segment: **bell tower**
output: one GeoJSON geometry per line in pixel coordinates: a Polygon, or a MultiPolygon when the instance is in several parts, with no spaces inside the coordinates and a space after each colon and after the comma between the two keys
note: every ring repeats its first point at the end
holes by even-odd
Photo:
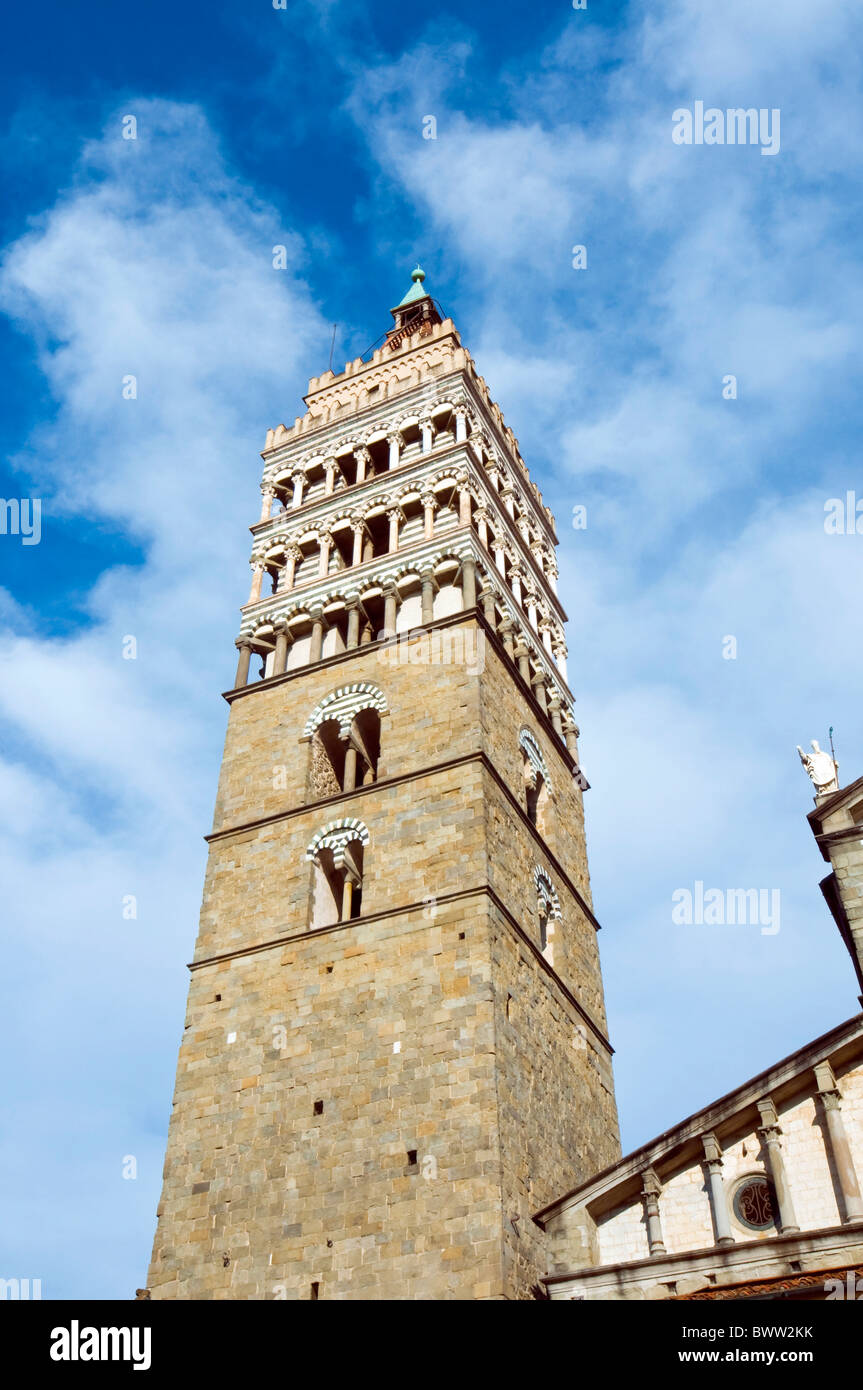
{"type": "Polygon", "coordinates": [[[148,1286],[153,1299],[528,1299],[547,1266],[544,1236],[531,1214],[616,1159],[620,1153],[597,941],[588,876],[576,728],[567,676],[563,611],[556,592],[555,527],[503,418],[450,319],[442,318],[418,266],[385,340],[371,355],[309,381],[305,415],[266,433],[260,517],[252,527],[252,588],[242,616],[227,729],[148,1286]]]}

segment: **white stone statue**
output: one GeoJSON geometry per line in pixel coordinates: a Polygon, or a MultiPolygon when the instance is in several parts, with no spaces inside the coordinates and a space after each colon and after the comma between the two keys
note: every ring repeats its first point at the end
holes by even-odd
{"type": "Polygon", "coordinates": [[[821,750],[818,742],[814,739],[811,743],[813,752],[808,754],[798,745],[797,750],[801,760],[815,788],[816,796],[821,796],[838,790],[838,766],[830,754],[821,750]]]}

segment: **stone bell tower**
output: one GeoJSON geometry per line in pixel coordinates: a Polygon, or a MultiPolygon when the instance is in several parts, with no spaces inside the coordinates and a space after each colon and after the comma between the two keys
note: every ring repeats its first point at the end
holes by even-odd
{"type": "Polygon", "coordinates": [[[305,415],[266,433],[260,519],[252,527],[252,584],[238,639],[239,663],[230,709],[148,1287],[157,1299],[492,1299],[529,1297],[548,1260],[533,1212],[619,1157],[619,1143],[597,942],[589,888],[575,726],[565,664],[564,613],[556,595],[555,523],[451,320],[442,318],[418,268],[383,343],[371,355],[310,381],[305,415]]]}

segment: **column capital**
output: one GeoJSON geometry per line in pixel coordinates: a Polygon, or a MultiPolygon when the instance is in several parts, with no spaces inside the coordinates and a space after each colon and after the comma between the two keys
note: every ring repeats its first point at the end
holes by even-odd
{"type": "Polygon", "coordinates": [[[716,1137],[711,1131],[701,1136],[705,1163],[709,1166],[713,1164],[718,1164],[721,1168],[722,1160],[722,1150],[716,1137]]]}
{"type": "Polygon", "coordinates": [[[642,1190],[643,1194],[655,1196],[659,1196],[662,1191],[662,1184],[654,1168],[649,1167],[641,1172],[642,1182],[642,1190]]]}
{"type": "Polygon", "coordinates": [[[835,1074],[829,1060],[825,1060],[814,1067],[814,1074],[819,1092],[838,1092],[835,1074]]]}
{"type": "Polygon", "coordinates": [[[761,1123],[761,1129],[765,1132],[775,1132],[776,1138],[782,1133],[778,1123],[778,1114],[772,1098],[768,1097],[757,1102],[761,1123]]]}

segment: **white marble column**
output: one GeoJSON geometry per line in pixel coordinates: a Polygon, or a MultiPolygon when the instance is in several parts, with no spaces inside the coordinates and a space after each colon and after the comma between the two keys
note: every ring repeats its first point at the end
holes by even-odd
{"type": "Polygon", "coordinates": [[[424,511],[424,538],[428,540],[434,538],[434,521],[436,506],[436,496],[432,493],[423,495],[421,500],[424,511]]]}
{"type": "Polygon", "coordinates": [[[284,574],[283,587],[284,591],[289,591],[293,589],[295,582],[296,568],[298,560],[301,558],[301,551],[298,545],[290,545],[286,550],[286,561],[284,574]]]}
{"type": "Polygon", "coordinates": [[[731,1233],[727,1200],[725,1190],[722,1169],[722,1150],[714,1134],[708,1133],[702,1136],[702,1142],[704,1154],[704,1164],[707,1171],[711,1210],[716,1240],[718,1245],[725,1246],[735,1243],[731,1233]]]}
{"type": "Polygon", "coordinates": [[[642,1197],[644,1205],[649,1253],[651,1257],[667,1254],[663,1238],[659,1205],[659,1198],[662,1188],[659,1178],[653,1168],[649,1168],[642,1173],[642,1197]]]}
{"type": "Polygon", "coordinates": [[[352,561],[353,566],[359,565],[362,561],[362,548],[364,529],[364,522],[360,519],[352,521],[353,542],[352,561]]]}
{"type": "Polygon", "coordinates": [[[796,1219],[781,1146],[781,1131],[774,1102],[769,1097],[757,1103],[763,1126],[758,1130],[767,1152],[768,1166],[779,1208],[780,1234],[796,1233],[800,1229],[796,1219]]]}
{"type": "Polygon", "coordinates": [[[253,568],[251,588],[248,602],[251,603],[257,602],[260,598],[264,571],[264,566],[263,561],[255,561],[253,568]]]}
{"type": "Polygon", "coordinates": [[[269,519],[275,495],[275,490],[270,485],[262,491],[262,506],[259,523],[263,523],[269,519]]]}
{"type": "Polygon", "coordinates": [[[843,1211],[842,1218],[845,1223],[863,1220],[863,1201],[841,1110],[841,1098],[830,1062],[825,1061],[814,1068],[818,1089],[818,1093],[824,1109],[829,1144],[840,1189],[843,1211]]]}

